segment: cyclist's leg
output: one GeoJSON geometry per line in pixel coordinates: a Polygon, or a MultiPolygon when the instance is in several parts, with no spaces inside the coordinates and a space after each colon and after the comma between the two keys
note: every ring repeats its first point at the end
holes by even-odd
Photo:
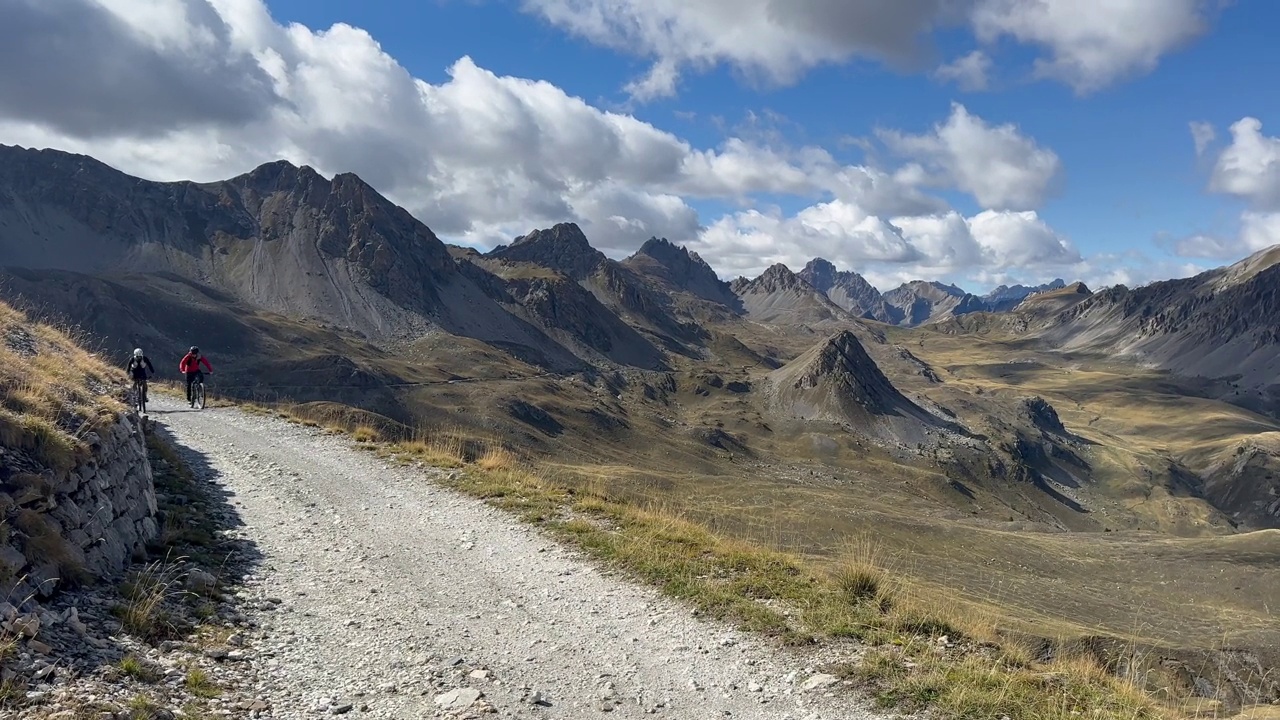
{"type": "Polygon", "coordinates": [[[192,392],[192,385],[195,380],[197,373],[193,372],[186,372],[186,398],[189,403],[193,401],[192,392]]]}
{"type": "Polygon", "coordinates": [[[140,388],[141,397],[144,404],[147,402],[147,398],[148,384],[147,380],[144,378],[138,381],[140,388]]]}

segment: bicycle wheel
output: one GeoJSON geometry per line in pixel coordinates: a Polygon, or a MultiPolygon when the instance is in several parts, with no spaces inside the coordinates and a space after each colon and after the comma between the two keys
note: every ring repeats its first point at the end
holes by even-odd
{"type": "Polygon", "coordinates": [[[140,383],[135,385],[136,404],[139,414],[146,415],[146,402],[145,393],[142,385],[140,383]]]}
{"type": "Polygon", "coordinates": [[[198,409],[204,409],[205,405],[205,390],[203,382],[198,382],[193,385],[193,398],[195,402],[194,408],[198,409]]]}

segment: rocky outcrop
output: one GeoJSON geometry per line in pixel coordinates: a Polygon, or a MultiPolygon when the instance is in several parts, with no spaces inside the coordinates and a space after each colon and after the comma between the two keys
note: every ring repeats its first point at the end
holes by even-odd
{"type": "Polygon", "coordinates": [[[67,472],[56,472],[40,465],[29,454],[17,449],[0,447],[0,507],[5,533],[0,536],[0,599],[18,605],[27,600],[50,596],[66,583],[111,576],[122,571],[158,535],[156,496],[143,433],[137,416],[120,415],[113,424],[84,436],[90,457],[67,472]]]}

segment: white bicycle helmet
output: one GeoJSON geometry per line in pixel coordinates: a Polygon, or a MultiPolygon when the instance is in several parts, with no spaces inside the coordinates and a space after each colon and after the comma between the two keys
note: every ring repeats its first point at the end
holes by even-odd
{"type": "Polygon", "coordinates": [[[134,358],[135,357],[143,357],[144,354],[142,349],[138,348],[133,351],[134,358]]]}

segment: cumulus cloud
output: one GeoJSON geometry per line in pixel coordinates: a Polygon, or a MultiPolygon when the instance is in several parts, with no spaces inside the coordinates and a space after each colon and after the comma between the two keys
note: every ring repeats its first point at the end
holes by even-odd
{"type": "MultiPolygon", "coordinates": [[[[911,161],[899,167],[844,165],[821,147],[789,147],[771,135],[731,137],[715,148],[702,148],[630,115],[602,110],[548,82],[497,75],[464,56],[435,84],[416,79],[362,29],[340,23],[322,31],[277,23],[260,0],[9,0],[17,9],[0,32],[0,58],[23,71],[0,76],[0,142],[85,152],[134,174],[155,179],[220,180],[282,157],[326,173],[355,172],[446,237],[486,248],[537,227],[568,220],[580,223],[594,244],[615,256],[627,254],[652,235],[692,244],[724,275],[760,270],[774,261],[796,264],[820,254],[849,267],[927,276],[934,272],[996,273],[1075,262],[1074,250],[1030,209],[1046,195],[1059,169],[1058,157],[1009,125],[992,125],[956,105],[949,119],[921,137],[888,132],[888,143],[911,161]],[[932,187],[961,188],[992,210],[965,218],[928,190],[932,187]],[[701,218],[693,206],[699,201],[729,202],[748,209],[719,218],[701,218]],[[786,212],[759,203],[784,197],[795,206],[786,212]],[[70,41],[80,43],[77,53],[56,52],[70,41]]],[[[922,14],[927,3],[905,3],[900,12],[922,14]]]]}
{"type": "Polygon", "coordinates": [[[1027,44],[1043,47],[1050,55],[1038,59],[1035,64],[1036,75],[1063,81],[1080,93],[1095,91],[1127,77],[1150,72],[1156,67],[1161,57],[1185,44],[1203,32],[1215,3],[1204,0],[980,0],[973,11],[972,24],[979,39],[990,43],[1006,36],[1027,44]]]}
{"type": "MultiPolygon", "coordinates": [[[[1247,202],[1250,208],[1241,214],[1237,231],[1233,234],[1198,233],[1167,243],[1179,257],[1234,260],[1280,243],[1280,138],[1264,135],[1261,121],[1252,117],[1245,117],[1230,126],[1231,142],[1213,157],[1213,166],[1208,185],[1211,192],[1232,196],[1247,202]]],[[[1198,155],[1202,155],[1214,138],[1213,127],[1205,123],[1192,123],[1191,128],[1198,155]]]]}
{"type": "Polygon", "coordinates": [[[1211,191],[1232,195],[1245,199],[1259,210],[1280,210],[1280,138],[1263,135],[1261,121],[1252,117],[1245,117],[1230,126],[1232,141],[1218,156],[1209,185],[1211,191]]]}
{"type": "Polygon", "coordinates": [[[933,74],[936,79],[948,82],[955,82],[960,89],[967,92],[987,90],[989,82],[988,77],[993,65],[992,59],[984,52],[980,50],[975,50],[937,68],[933,74]]]}
{"type": "Polygon", "coordinates": [[[1061,170],[1061,161],[1052,150],[1040,147],[1034,140],[1025,136],[1012,124],[994,126],[969,113],[963,105],[954,104],[949,119],[924,135],[911,135],[884,129],[878,134],[889,147],[900,154],[917,160],[923,164],[922,169],[934,184],[955,187],[972,195],[982,206],[999,209],[1023,210],[1036,208],[1053,192],[1061,170]]]}
{"type": "Polygon", "coordinates": [[[79,137],[105,137],[124,131],[163,131],[175,125],[233,126],[263,118],[274,99],[271,79],[252,56],[233,49],[227,22],[204,0],[136,4],[135,11],[156,3],[164,8],[147,22],[140,22],[136,12],[123,14],[94,2],[31,0],[5,0],[0,35],[0,107],[9,118],[37,122],[79,137]]]}
{"type": "MultiPolygon", "coordinates": [[[[722,63],[770,83],[789,83],[814,66],[863,58],[922,68],[934,29],[968,25],[978,40],[992,47],[1005,37],[1045,51],[1035,62],[1036,75],[1065,82],[1083,94],[1152,70],[1163,56],[1195,38],[1207,26],[1213,4],[1205,0],[700,0],[523,0],[524,7],[558,27],[594,43],[655,60],[653,70],[627,88],[640,100],[674,93],[681,69],[702,70],[722,63]]],[[[975,80],[985,54],[970,56],[950,72],[962,72],[964,78],[975,80]]]]}

